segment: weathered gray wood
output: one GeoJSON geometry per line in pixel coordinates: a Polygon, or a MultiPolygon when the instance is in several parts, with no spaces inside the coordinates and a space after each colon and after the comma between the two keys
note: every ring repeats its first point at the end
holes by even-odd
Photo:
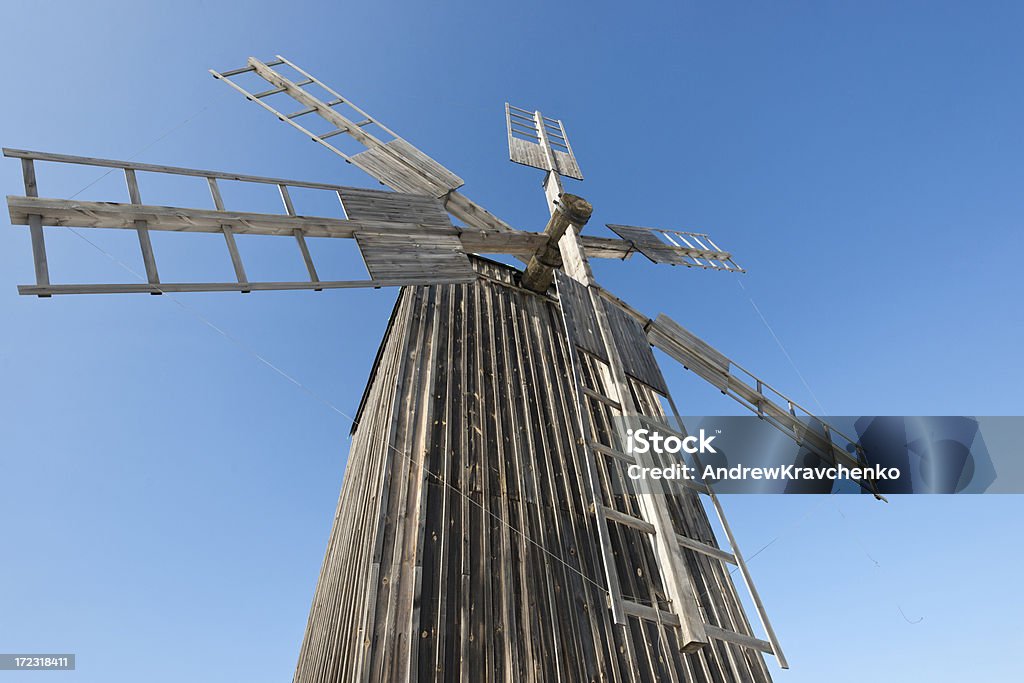
{"type": "Polygon", "coordinates": [[[33,159],[29,158],[21,158],[22,168],[25,191],[25,196],[34,197],[38,197],[38,187],[33,159]]]}
{"type": "MultiPolygon", "coordinates": [[[[658,568],[661,572],[666,589],[672,602],[672,610],[680,619],[680,649],[685,652],[691,652],[706,646],[707,639],[697,605],[694,599],[693,582],[675,539],[675,532],[669,512],[662,498],[664,494],[639,491],[637,497],[645,517],[656,529],[653,538],[658,560],[658,568]]],[[[597,292],[587,288],[595,311],[599,330],[609,358],[608,367],[627,421],[640,412],[633,399],[613,331],[610,326],[603,301],[597,292]]],[[[649,467],[655,464],[648,454],[636,453],[638,464],[649,467]]]]}
{"type": "Polygon", "coordinates": [[[566,194],[561,197],[559,205],[552,207],[551,217],[543,233],[547,236],[547,242],[534,253],[522,275],[522,284],[528,290],[539,293],[547,292],[552,283],[554,270],[562,266],[562,260],[558,245],[567,228],[571,226],[581,229],[589,220],[594,208],[585,200],[572,194],[566,194]]]}
{"type": "MultiPolygon", "coordinates": [[[[30,237],[32,250],[36,284],[42,286],[49,284],[48,266],[46,255],[42,216],[38,214],[27,214],[25,218],[30,230],[30,237]]],[[[22,169],[26,197],[35,197],[39,194],[33,160],[28,158],[22,158],[22,169]]]]}
{"type": "Polygon", "coordinates": [[[610,329],[620,356],[624,372],[633,378],[641,381],[662,394],[668,394],[668,388],[659,366],[650,350],[650,344],[642,327],[627,313],[610,301],[604,300],[602,302],[610,329]]]}
{"type": "Polygon", "coordinates": [[[771,643],[760,639],[733,632],[711,625],[705,625],[705,629],[710,637],[758,650],[770,654],[774,654],[771,643]]]}
{"type": "Polygon", "coordinates": [[[723,562],[735,565],[737,564],[737,559],[733,554],[697,540],[678,534],[676,534],[676,541],[687,548],[715,558],[723,562]]]}
{"type": "Polygon", "coordinates": [[[584,179],[568,141],[562,121],[543,116],[539,111],[531,112],[506,104],[506,114],[509,157],[511,161],[579,180],[584,179]],[[566,148],[564,150],[553,147],[551,137],[553,133],[555,145],[566,148]]]}
{"type": "Polygon", "coordinates": [[[214,208],[219,211],[225,210],[224,202],[223,201],[216,178],[212,177],[207,177],[207,179],[212,198],[214,202],[214,208]]]}
{"type": "Polygon", "coordinates": [[[47,262],[43,230],[41,217],[37,215],[30,215],[29,219],[30,235],[34,266],[35,277],[37,286],[45,286],[49,284],[48,266],[47,262]]]}
{"type": "MultiPolygon", "coordinates": [[[[337,152],[390,186],[397,178],[402,186],[417,191],[426,191],[439,196],[462,185],[462,180],[397,136],[389,142],[384,142],[364,131],[356,122],[352,121],[255,58],[249,57],[249,63],[261,77],[273,86],[285,88],[285,93],[304,106],[310,112],[303,111],[296,114],[314,112],[367,147],[367,151],[350,156],[337,152]]],[[[272,111],[282,120],[298,128],[314,139],[318,139],[326,146],[330,146],[313,134],[302,128],[289,115],[283,115],[259,100],[254,100],[272,111]]],[[[305,75],[296,65],[287,63],[305,75]]],[[[339,94],[337,100],[346,101],[339,94]]]]}
{"type": "Polygon", "coordinates": [[[371,276],[376,279],[391,277],[443,278],[450,281],[472,281],[476,276],[458,238],[444,235],[420,235],[412,237],[359,234],[356,238],[367,269],[371,276]]]}
{"type": "Polygon", "coordinates": [[[173,283],[163,282],[155,284],[144,283],[100,284],[18,285],[19,294],[28,295],[154,293],[171,292],[212,292],[290,290],[312,290],[350,288],[377,288],[394,286],[443,284],[451,282],[466,282],[467,278],[463,275],[441,276],[403,276],[400,272],[388,277],[369,280],[301,282],[260,282],[232,283],[217,282],[205,283],[173,283]]]}
{"type": "MultiPolygon", "coordinates": [[[[243,284],[247,284],[248,280],[245,272],[244,267],[234,236],[231,225],[224,225],[222,229],[226,243],[238,283],[243,284]]],[[[252,290],[243,289],[242,292],[247,293],[252,290]]]]}
{"type": "MultiPolygon", "coordinates": [[[[200,209],[122,204],[103,202],[7,196],[10,220],[13,225],[29,225],[29,215],[41,215],[43,225],[97,228],[134,229],[134,220],[146,220],[149,230],[220,233],[222,225],[230,224],[235,234],[292,235],[296,229],[301,229],[307,237],[353,238],[358,232],[384,232],[413,235],[423,233],[458,235],[466,252],[508,254],[526,257],[534,253],[547,239],[544,234],[511,230],[499,232],[469,228],[444,227],[437,222],[424,224],[297,216],[200,209]]],[[[627,242],[590,237],[598,256],[620,258],[628,249],[627,242]]],[[[585,237],[582,244],[591,245],[585,237]]]]}
{"type": "Polygon", "coordinates": [[[642,227],[608,224],[611,230],[625,239],[652,262],[660,264],[683,265],[688,267],[739,272],[745,272],[732,259],[731,253],[709,248],[700,239],[698,233],[686,233],[642,227]],[[671,242],[667,243],[658,237],[659,233],[671,242]]]}
{"type": "MultiPolygon", "coordinates": [[[[150,284],[156,284],[160,282],[146,219],[135,219],[132,224],[137,233],[147,279],[150,284]]],[[[124,172],[128,188],[129,196],[132,205],[141,206],[142,202],[135,170],[126,168],[124,172]]]]}
{"type": "MultiPolygon", "coordinates": [[[[568,346],[557,302],[515,286],[512,269],[472,258],[480,277],[472,284],[411,287],[401,293],[358,414],[343,487],[296,671],[295,682],[388,680],[515,681],[673,681],[677,683],[768,683],[758,655],[722,641],[689,656],[678,651],[678,619],[654,588],[657,581],[648,544],[634,527],[608,522],[623,567],[643,569],[629,577],[630,600],[653,621],[630,619],[630,629],[615,626],[607,605],[598,539],[600,520],[586,509],[590,501],[578,423],[582,407],[573,394],[568,346]]],[[[675,520],[690,538],[708,540],[703,529],[692,529],[690,517],[675,520]]],[[[695,571],[723,570],[720,560],[687,550],[714,564],[695,566],[695,571]]],[[[617,501],[609,508],[636,519],[637,507],[617,501]]],[[[698,505],[687,514],[706,525],[706,517],[698,505]]],[[[581,351],[586,363],[598,363],[581,351]]]]}
{"type": "MultiPolygon", "coordinates": [[[[860,468],[867,465],[858,450],[856,456],[850,454],[844,446],[856,447],[856,442],[780,393],[765,382],[741,368],[712,347],[663,314],[645,326],[651,343],[735,400],[828,462],[841,462],[849,468],[860,468]],[[795,414],[797,407],[806,419],[823,426],[822,434],[807,428],[795,414]],[[768,391],[785,403],[786,408],[768,396],[768,391]],[[748,383],[751,379],[756,383],[756,388],[748,383]]],[[[876,483],[869,480],[856,480],[859,485],[879,498],[883,498],[878,492],[876,483]]]]}
{"type": "Polygon", "coordinates": [[[342,185],[311,182],[224,172],[110,159],[80,156],[7,148],[3,148],[4,156],[13,158],[32,159],[39,161],[53,162],[150,172],[211,178],[277,185],[283,184],[292,187],[329,190],[346,189],[342,185]]]}
{"type": "Polygon", "coordinates": [[[314,264],[311,257],[303,232],[300,230],[295,230],[294,235],[298,244],[303,260],[309,274],[311,282],[319,282],[319,278],[314,264]]]}
{"type": "Polygon", "coordinates": [[[281,198],[288,216],[296,217],[296,212],[289,193],[287,185],[279,184],[278,187],[281,198]]]}

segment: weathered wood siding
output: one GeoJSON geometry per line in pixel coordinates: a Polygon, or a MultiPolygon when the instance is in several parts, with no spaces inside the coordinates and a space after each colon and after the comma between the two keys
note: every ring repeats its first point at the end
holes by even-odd
{"type": "MultiPolygon", "coordinates": [[[[296,671],[298,682],[401,681],[769,681],[761,655],[721,641],[694,655],[679,654],[673,629],[633,618],[628,628],[613,625],[606,598],[594,516],[589,513],[585,469],[577,456],[578,423],[564,333],[557,303],[513,286],[512,269],[475,258],[474,265],[485,277],[475,283],[409,287],[402,290],[359,412],[341,495],[296,671]]],[[[733,630],[750,632],[728,574],[718,561],[686,551],[706,620],[733,630]]],[[[639,600],[665,600],[649,545],[640,533],[621,526],[614,539],[625,590],[639,600]]],[[[671,503],[677,532],[715,544],[715,539],[697,495],[688,494],[671,503]]],[[[626,513],[636,502],[611,490],[614,462],[602,462],[609,498],[626,513]]],[[[641,404],[657,411],[657,395],[639,381],[633,385],[641,404]]],[[[607,416],[597,415],[597,424],[607,425],[607,416]]]]}

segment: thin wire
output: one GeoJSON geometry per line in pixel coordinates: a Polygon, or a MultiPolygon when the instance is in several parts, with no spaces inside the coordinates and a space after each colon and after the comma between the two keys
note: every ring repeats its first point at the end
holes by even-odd
{"type": "MultiPolygon", "coordinates": [[[[195,113],[178,124],[164,132],[163,134],[128,157],[127,161],[131,161],[161,141],[197,118],[211,107],[211,105],[206,105],[195,113]]],[[[121,170],[116,168],[111,168],[103,173],[69,197],[69,200],[75,198],[80,194],[105,178],[116,170],[121,170]]]]}
{"type": "MultiPolygon", "coordinates": [[[[892,590],[893,586],[891,581],[891,577],[881,563],[870,554],[865,543],[853,524],[848,519],[837,502],[833,501],[836,510],[848,528],[851,534],[856,540],[864,554],[883,575],[891,593],[896,594],[897,592],[892,590]]],[[[894,599],[894,603],[901,616],[908,624],[915,625],[924,620],[924,614],[915,620],[909,619],[898,601],[894,599]]]]}
{"type": "Polygon", "coordinates": [[[750,303],[771,335],[808,392],[823,415],[827,413],[818,398],[801,372],[790,354],[781,340],[743,284],[741,278],[736,278],[736,281],[747,297],[750,303]]]}

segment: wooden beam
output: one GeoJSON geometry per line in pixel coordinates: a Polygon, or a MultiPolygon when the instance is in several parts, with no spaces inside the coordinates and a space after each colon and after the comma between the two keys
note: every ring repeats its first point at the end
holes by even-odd
{"type": "Polygon", "coordinates": [[[296,216],[296,212],[288,190],[288,186],[284,184],[279,184],[278,187],[286,212],[290,216],[296,216]]]}
{"type": "MultiPolygon", "coordinates": [[[[146,219],[137,219],[132,222],[137,233],[148,282],[153,285],[159,283],[159,278],[146,219]]],[[[142,203],[135,170],[125,168],[124,172],[128,188],[129,196],[132,205],[141,205],[142,203]]],[[[157,295],[161,292],[153,292],[157,295]]]]}
{"type": "Polygon", "coordinates": [[[101,167],[169,174],[278,185],[283,184],[292,187],[330,190],[347,189],[339,185],[233,173],[118,160],[43,152],[8,148],[3,148],[3,153],[6,157],[101,167]]]}
{"type": "MultiPolygon", "coordinates": [[[[139,205],[29,197],[7,196],[10,220],[13,225],[29,225],[29,215],[40,215],[42,225],[93,228],[134,229],[136,220],[146,220],[148,230],[221,233],[224,225],[231,225],[234,234],[247,234],[292,236],[297,228],[307,237],[353,238],[356,234],[376,233],[397,235],[434,234],[457,235],[467,253],[506,254],[526,259],[547,241],[545,234],[515,230],[485,230],[469,227],[450,227],[369,220],[360,220],[297,216],[202,209],[139,205]]],[[[629,253],[629,243],[622,240],[583,237],[580,241],[591,257],[622,258],[629,253]]]]}
{"type": "MultiPolygon", "coordinates": [[[[35,275],[37,285],[49,285],[48,267],[46,256],[42,216],[38,214],[30,214],[26,216],[30,229],[30,237],[32,249],[35,275]]],[[[32,159],[22,158],[22,166],[25,192],[28,197],[38,197],[37,179],[35,173],[34,163],[32,159]]]]}
{"type": "MultiPolygon", "coordinates": [[[[168,292],[234,292],[280,290],[308,290],[362,288],[376,288],[393,286],[445,284],[448,280],[440,281],[436,278],[421,278],[394,278],[374,280],[302,282],[190,283],[165,283],[151,284],[147,283],[101,284],[19,285],[18,290],[21,295],[85,294],[159,293],[168,292]]],[[[469,277],[449,282],[470,282],[469,277]]]]}
{"type": "Polygon", "coordinates": [[[563,194],[558,204],[551,207],[551,216],[544,233],[548,239],[532,256],[522,277],[522,286],[531,291],[541,293],[546,292],[553,282],[553,270],[562,267],[562,258],[559,248],[559,241],[571,226],[579,230],[588,222],[593,210],[591,204],[582,198],[569,194],[563,194]]]}
{"type": "Polygon", "coordinates": [[[222,211],[225,209],[223,201],[216,178],[212,177],[208,177],[207,179],[212,198],[214,202],[215,210],[222,211]]]}
{"type": "MultiPolygon", "coordinates": [[[[294,233],[296,239],[304,262],[310,277],[311,282],[319,282],[319,278],[310,254],[303,232],[297,229],[294,233]]],[[[319,289],[314,291],[320,291],[319,289]]]]}
{"type": "MultiPolygon", "coordinates": [[[[222,229],[235,273],[238,284],[247,284],[248,281],[232,229],[230,225],[224,225],[222,229]]],[[[243,288],[242,293],[247,293],[251,291],[243,288]]]]}

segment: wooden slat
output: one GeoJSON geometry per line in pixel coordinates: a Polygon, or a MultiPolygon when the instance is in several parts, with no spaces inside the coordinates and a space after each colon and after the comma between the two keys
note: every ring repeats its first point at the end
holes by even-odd
{"type": "Polygon", "coordinates": [[[319,282],[319,278],[310,254],[303,232],[300,230],[295,230],[294,234],[299,247],[305,265],[309,274],[311,282],[319,282]]]}
{"type": "MultiPolygon", "coordinates": [[[[137,219],[132,222],[137,233],[148,283],[157,285],[160,281],[146,219],[137,219]]],[[[124,171],[131,203],[137,206],[142,204],[141,196],[135,170],[126,168],[124,171]]]]}
{"type": "Polygon", "coordinates": [[[403,276],[425,278],[437,277],[438,279],[469,281],[476,279],[475,273],[458,238],[442,235],[419,235],[411,239],[402,236],[368,235],[361,234],[355,236],[368,271],[373,278],[403,276]]]}
{"type": "Polygon", "coordinates": [[[602,302],[611,332],[615,340],[625,372],[632,377],[641,381],[663,394],[668,394],[668,388],[659,366],[654,356],[646,334],[640,324],[627,313],[611,302],[606,300],[602,302]]]}
{"type": "Polygon", "coordinates": [[[729,631],[710,624],[705,624],[705,630],[709,637],[720,640],[736,644],[741,646],[758,650],[770,654],[774,654],[771,643],[767,641],[750,636],[729,631]]]}
{"type": "Polygon", "coordinates": [[[648,534],[655,534],[655,529],[654,525],[642,519],[621,512],[612,508],[604,507],[602,511],[603,515],[610,521],[627,526],[648,534]]]}
{"type": "Polygon", "coordinates": [[[737,565],[737,560],[733,554],[702,542],[677,533],[676,538],[677,542],[691,550],[696,551],[730,564],[737,565]]]}
{"type": "Polygon", "coordinates": [[[588,446],[595,451],[602,454],[616,459],[628,465],[636,464],[637,460],[630,455],[597,442],[589,442],[588,446]]]}
{"type": "Polygon", "coordinates": [[[650,229],[641,227],[610,224],[607,227],[620,236],[633,243],[637,250],[653,262],[661,264],[687,265],[686,260],[673,248],[657,238],[650,229]]]}
{"type": "Polygon", "coordinates": [[[434,197],[393,193],[348,188],[338,191],[346,216],[353,220],[368,220],[443,226],[450,227],[452,223],[442,203],[434,197]]]}
{"type": "MultiPolygon", "coordinates": [[[[42,216],[38,214],[28,214],[25,219],[29,226],[36,284],[41,287],[49,284],[48,266],[46,255],[42,216]]],[[[38,194],[38,188],[33,159],[22,158],[22,169],[26,196],[35,198],[38,194]]]]}
{"type": "Polygon", "coordinates": [[[18,285],[19,294],[28,295],[84,294],[160,293],[165,292],[232,292],[280,290],[312,290],[350,288],[376,288],[394,286],[443,284],[449,282],[467,282],[466,278],[462,276],[401,277],[401,274],[387,278],[354,281],[282,282],[257,282],[235,283],[214,282],[204,283],[166,283],[150,284],[146,283],[102,284],[18,285]]]}
{"type": "MultiPolygon", "coordinates": [[[[223,228],[223,233],[238,283],[243,284],[247,284],[248,280],[246,275],[241,257],[239,253],[232,229],[230,225],[225,225],[223,228]]],[[[243,289],[242,292],[247,293],[252,290],[243,289]]]]}
{"type": "Polygon", "coordinates": [[[632,601],[624,600],[623,603],[625,610],[628,615],[649,621],[674,627],[678,627],[680,623],[679,617],[676,614],[638,603],[632,601]]]}
{"type": "Polygon", "coordinates": [[[556,272],[555,276],[558,287],[558,294],[563,314],[570,320],[573,327],[575,342],[584,350],[603,360],[607,361],[607,350],[601,338],[597,319],[590,301],[586,288],[575,281],[556,272]]]}
{"type": "Polygon", "coordinates": [[[615,409],[621,411],[621,406],[618,401],[597,392],[587,387],[581,387],[583,394],[606,405],[610,406],[615,409]]]}
{"type": "Polygon", "coordinates": [[[216,210],[221,211],[225,210],[224,202],[223,201],[216,178],[208,177],[207,179],[212,198],[214,202],[214,206],[216,210]]]}
{"type": "Polygon", "coordinates": [[[292,187],[300,187],[312,189],[337,190],[346,188],[339,185],[226,172],[179,167],[93,157],[89,157],[7,148],[3,148],[3,154],[7,157],[101,167],[170,174],[278,185],[283,184],[292,187]]]}
{"type": "Polygon", "coordinates": [[[288,186],[284,184],[279,184],[278,187],[281,198],[288,216],[296,217],[296,212],[288,190],[288,186]]]}

